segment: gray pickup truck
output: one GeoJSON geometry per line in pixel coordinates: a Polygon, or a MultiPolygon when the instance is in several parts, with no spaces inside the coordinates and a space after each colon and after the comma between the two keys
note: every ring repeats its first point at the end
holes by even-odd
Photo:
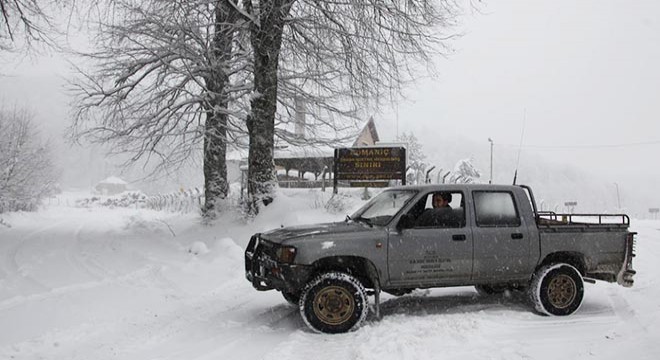
{"type": "Polygon", "coordinates": [[[511,289],[527,291],[537,311],[550,315],[569,315],[579,308],[583,298],[584,282],[607,281],[630,287],[633,283],[634,232],[629,232],[629,216],[621,214],[559,214],[537,211],[532,190],[527,186],[470,184],[437,185],[396,187],[384,190],[343,222],[281,228],[252,236],[245,252],[246,277],[257,290],[279,290],[287,301],[298,305],[304,322],[313,330],[328,333],[339,333],[353,330],[360,326],[371,308],[379,318],[380,291],[399,296],[418,288],[425,288],[472,285],[481,293],[492,294],[511,289]],[[370,308],[368,295],[374,295],[374,306],[370,308]]]}

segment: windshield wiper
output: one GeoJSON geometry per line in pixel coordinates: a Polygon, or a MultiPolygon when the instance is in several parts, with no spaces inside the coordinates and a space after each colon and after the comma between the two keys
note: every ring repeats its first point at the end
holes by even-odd
{"type": "Polygon", "coordinates": [[[351,215],[346,215],[345,222],[348,222],[352,220],[350,216],[351,215]]]}

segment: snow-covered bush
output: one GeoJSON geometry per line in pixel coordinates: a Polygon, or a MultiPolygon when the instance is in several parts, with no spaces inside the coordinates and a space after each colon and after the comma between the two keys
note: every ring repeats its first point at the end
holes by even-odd
{"type": "Polygon", "coordinates": [[[326,209],[329,213],[334,214],[345,213],[349,209],[350,209],[352,204],[355,200],[348,194],[337,193],[333,195],[328,201],[325,206],[326,209]]]}
{"type": "MultiPolygon", "coordinates": [[[[196,189],[184,190],[170,193],[151,196],[146,200],[146,206],[151,209],[186,213],[200,211],[202,205],[204,201],[204,195],[201,189],[194,188],[196,189]]],[[[222,207],[219,203],[216,205],[222,207]]]]}
{"type": "Polygon", "coordinates": [[[144,208],[148,198],[145,194],[135,191],[127,192],[114,196],[93,196],[89,198],[80,199],[76,201],[76,206],[88,208],[93,207],[105,207],[116,208],[114,207],[126,208],[130,207],[137,208],[144,208]]]}
{"type": "Polygon", "coordinates": [[[478,182],[478,180],[481,176],[481,172],[473,165],[474,160],[473,158],[463,159],[458,161],[450,177],[450,183],[469,183],[478,182]]]}
{"type": "Polygon", "coordinates": [[[0,213],[12,211],[34,211],[44,198],[56,192],[56,174],[48,144],[41,140],[32,122],[32,116],[25,110],[4,111],[4,109],[0,109],[0,213]]]}

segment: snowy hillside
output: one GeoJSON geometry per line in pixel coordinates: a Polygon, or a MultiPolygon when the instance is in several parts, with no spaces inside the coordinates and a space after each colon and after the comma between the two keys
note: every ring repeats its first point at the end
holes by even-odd
{"type": "Polygon", "coordinates": [[[660,359],[660,282],[655,278],[660,272],[660,221],[632,221],[633,230],[638,231],[635,287],[628,289],[608,283],[586,284],[585,302],[574,316],[558,318],[537,315],[520,295],[480,297],[472,287],[423,290],[398,298],[384,295],[384,318],[378,321],[371,316],[359,331],[340,335],[320,335],[307,330],[296,308],[289,305],[276,291],[258,292],[244,278],[243,251],[252,233],[283,225],[339,220],[361,204],[357,193],[340,201],[346,207],[327,212],[324,205],[330,195],[313,190],[283,191],[275,204],[267,208],[256,221],[246,224],[235,215],[227,215],[211,227],[201,226],[197,214],[177,214],[139,209],[75,208],[67,201],[55,201],[41,212],[2,214],[6,226],[0,224],[0,359],[62,359],[71,360],[136,359],[380,359],[660,359]]]}

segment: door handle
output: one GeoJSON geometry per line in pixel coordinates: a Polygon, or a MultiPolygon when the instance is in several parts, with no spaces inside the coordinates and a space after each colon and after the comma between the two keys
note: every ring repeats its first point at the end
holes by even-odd
{"type": "Polygon", "coordinates": [[[511,233],[511,238],[514,239],[523,239],[523,234],[521,233],[513,233],[512,235],[511,233]]]}
{"type": "Polygon", "coordinates": [[[452,238],[453,241],[465,241],[466,239],[466,235],[462,234],[455,234],[457,235],[453,235],[452,238]]]}

